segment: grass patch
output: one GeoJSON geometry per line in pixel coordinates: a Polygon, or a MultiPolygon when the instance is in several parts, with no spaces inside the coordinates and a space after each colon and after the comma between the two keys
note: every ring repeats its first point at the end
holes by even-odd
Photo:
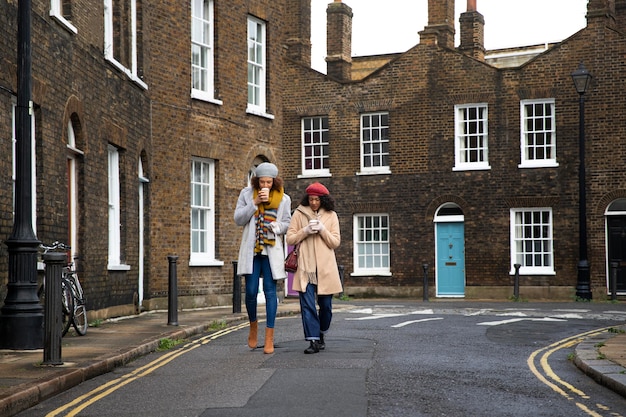
{"type": "Polygon", "coordinates": [[[227,327],[227,324],[225,320],[218,320],[214,321],[206,328],[211,331],[215,331],[223,329],[227,327]]]}
{"type": "Polygon", "coordinates": [[[178,345],[183,343],[185,341],[182,339],[178,339],[164,338],[159,340],[159,345],[158,343],[157,351],[163,351],[168,350],[178,345]]]}
{"type": "Polygon", "coordinates": [[[617,333],[619,334],[626,333],[626,330],[612,327],[607,330],[610,333],[617,333]]]}
{"type": "Polygon", "coordinates": [[[100,327],[102,325],[103,321],[102,319],[96,319],[89,323],[89,327],[100,327]]]}

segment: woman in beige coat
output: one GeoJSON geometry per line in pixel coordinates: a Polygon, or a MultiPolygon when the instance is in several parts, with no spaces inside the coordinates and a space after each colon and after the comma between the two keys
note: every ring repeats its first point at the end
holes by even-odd
{"type": "Polygon", "coordinates": [[[298,258],[298,268],[295,274],[292,287],[299,295],[302,319],[305,338],[311,345],[303,352],[309,354],[316,353],[325,348],[324,336],[329,330],[332,318],[332,296],[343,291],[334,251],[340,245],[340,231],[338,217],[334,209],[334,201],[330,195],[328,189],[320,183],[312,183],[306,190],[306,194],[293,214],[286,236],[287,243],[291,245],[300,244],[298,258]],[[316,295],[319,308],[319,315],[316,307],[316,295]]]}

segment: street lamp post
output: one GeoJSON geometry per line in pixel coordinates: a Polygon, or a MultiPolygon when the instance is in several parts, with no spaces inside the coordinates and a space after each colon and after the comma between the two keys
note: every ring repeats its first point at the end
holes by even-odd
{"type": "Polygon", "coordinates": [[[7,294],[4,304],[0,310],[0,349],[41,349],[44,344],[44,319],[43,308],[37,296],[37,257],[39,242],[34,233],[32,225],[32,179],[31,170],[33,162],[31,158],[32,140],[32,98],[31,15],[31,0],[18,0],[18,54],[17,77],[18,85],[16,115],[17,119],[15,206],[13,233],[6,242],[8,249],[8,277],[7,294]]]}
{"type": "Polygon", "coordinates": [[[589,262],[587,258],[587,227],[586,204],[586,181],[585,158],[585,132],[584,109],[584,96],[591,82],[592,76],[580,61],[579,67],[571,74],[576,90],[579,95],[579,201],[579,256],[576,295],[579,299],[588,300],[592,299],[589,262]]]}

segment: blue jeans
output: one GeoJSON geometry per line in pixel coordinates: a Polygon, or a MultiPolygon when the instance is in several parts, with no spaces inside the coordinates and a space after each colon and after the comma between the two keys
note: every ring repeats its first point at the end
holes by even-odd
{"type": "Polygon", "coordinates": [[[299,296],[301,311],[304,334],[306,340],[319,340],[321,334],[327,333],[330,327],[332,316],[332,295],[317,295],[317,286],[309,283],[306,288],[305,292],[299,292],[299,296]],[[319,306],[319,315],[316,309],[316,294],[317,296],[317,303],[319,306]]]}
{"type": "Polygon", "coordinates": [[[266,302],[266,328],[274,328],[276,313],[277,315],[277,304],[276,283],[273,278],[270,267],[269,258],[265,255],[255,255],[253,259],[253,273],[245,275],[245,302],[249,320],[251,322],[257,321],[257,296],[259,289],[259,277],[263,275],[263,290],[266,302]]]}

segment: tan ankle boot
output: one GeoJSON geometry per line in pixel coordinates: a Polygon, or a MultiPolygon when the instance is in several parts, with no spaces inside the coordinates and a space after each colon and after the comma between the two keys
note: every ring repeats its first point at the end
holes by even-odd
{"type": "Polygon", "coordinates": [[[258,325],[258,321],[250,322],[250,324],[248,342],[248,346],[252,349],[256,348],[257,346],[258,325]]]}
{"type": "Polygon", "coordinates": [[[274,352],[274,345],[273,341],[274,333],[274,328],[266,328],[265,332],[265,336],[264,353],[266,354],[270,354],[274,352]]]}

